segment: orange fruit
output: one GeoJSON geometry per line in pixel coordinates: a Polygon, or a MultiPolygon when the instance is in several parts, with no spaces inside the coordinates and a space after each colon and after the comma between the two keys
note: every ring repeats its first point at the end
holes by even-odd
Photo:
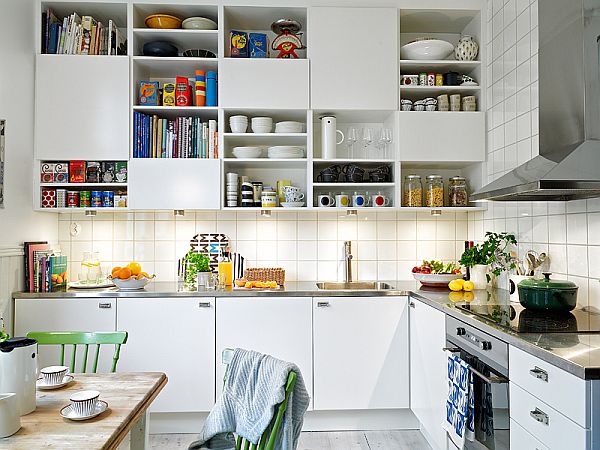
{"type": "Polygon", "coordinates": [[[118,278],[125,280],[129,279],[132,275],[132,272],[130,268],[128,267],[123,267],[118,273],[118,278]]]}
{"type": "Polygon", "coordinates": [[[121,267],[120,266],[116,266],[112,269],[111,273],[112,277],[118,277],[118,273],[121,269],[121,267]]]}
{"type": "Polygon", "coordinates": [[[139,275],[142,269],[140,264],[136,262],[131,262],[128,266],[131,271],[131,273],[134,275],[139,275]]]}

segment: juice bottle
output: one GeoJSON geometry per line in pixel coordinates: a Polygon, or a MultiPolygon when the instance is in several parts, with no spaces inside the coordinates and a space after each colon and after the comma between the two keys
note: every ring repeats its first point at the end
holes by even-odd
{"type": "Polygon", "coordinates": [[[232,286],[233,282],[233,264],[230,258],[230,250],[228,246],[226,251],[222,252],[222,256],[219,261],[218,266],[219,280],[220,284],[224,284],[226,286],[232,286]]]}

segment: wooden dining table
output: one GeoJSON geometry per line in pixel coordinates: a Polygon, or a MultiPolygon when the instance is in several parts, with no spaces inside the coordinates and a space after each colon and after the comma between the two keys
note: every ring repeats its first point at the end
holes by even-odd
{"type": "Polygon", "coordinates": [[[48,449],[84,449],[88,450],[103,449],[116,449],[131,431],[131,449],[140,450],[148,448],[147,417],[148,408],[167,382],[166,374],[157,372],[139,373],[125,373],[102,374],[74,374],[74,381],[63,388],[54,390],[37,390],[37,406],[34,412],[21,417],[22,428],[15,434],[6,438],[0,438],[0,449],[21,450],[48,449]],[[69,398],[74,392],[88,389],[100,391],[100,399],[108,402],[108,409],[95,418],[83,421],[73,421],[63,418],[59,411],[70,402],[69,398]]]}

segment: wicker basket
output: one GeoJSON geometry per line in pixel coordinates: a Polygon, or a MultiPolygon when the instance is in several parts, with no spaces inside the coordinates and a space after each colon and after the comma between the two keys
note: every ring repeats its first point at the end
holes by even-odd
{"type": "Polygon", "coordinates": [[[282,268],[249,268],[244,270],[244,278],[249,281],[276,281],[278,285],[283,286],[285,281],[285,270],[282,268]]]}

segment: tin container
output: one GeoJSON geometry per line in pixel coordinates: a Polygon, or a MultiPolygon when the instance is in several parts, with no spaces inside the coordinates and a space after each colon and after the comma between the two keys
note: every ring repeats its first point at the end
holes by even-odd
{"type": "Polygon", "coordinates": [[[435,86],[436,77],[435,73],[428,73],[427,76],[427,86],[435,86]]]}
{"type": "Polygon", "coordinates": [[[49,189],[42,189],[41,196],[41,201],[40,203],[42,208],[55,208],[56,206],[56,191],[57,190],[48,188],[49,189]]]}
{"type": "Polygon", "coordinates": [[[111,183],[115,181],[115,173],[116,169],[115,162],[109,161],[104,161],[101,163],[102,181],[102,182],[107,183],[111,183]]]}
{"type": "Polygon", "coordinates": [[[100,191],[91,191],[91,206],[94,207],[102,207],[102,192],[100,191]]]}
{"type": "Polygon", "coordinates": [[[116,162],[115,163],[115,175],[116,181],[120,183],[124,183],[127,182],[128,171],[127,166],[127,162],[125,161],[118,161],[116,162]]]}
{"type": "Polygon", "coordinates": [[[401,78],[401,85],[408,86],[417,86],[419,83],[419,75],[402,75],[401,78]]]}
{"type": "Polygon", "coordinates": [[[52,163],[42,163],[41,166],[41,177],[40,179],[42,183],[50,183],[54,182],[55,176],[55,168],[56,164],[52,163]]]}
{"type": "Polygon", "coordinates": [[[112,191],[103,191],[102,194],[102,206],[105,207],[114,207],[114,192],[112,191]]]}
{"type": "Polygon", "coordinates": [[[69,164],[66,162],[64,162],[59,163],[55,163],[54,170],[55,170],[54,181],[56,183],[67,183],[69,180],[69,164]]]}
{"type": "Polygon", "coordinates": [[[115,194],[114,199],[114,206],[120,208],[126,208],[127,206],[127,200],[128,196],[126,191],[119,191],[115,194]]]}
{"type": "Polygon", "coordinates": [[[67,193],[66,189],[56,189],[56,204],[57,208],[65,208],[67,203],[66,201],[67,199],[67,193]]]}
{"type": "Polygon", "coordinates": [[[264,191],[262,192],[261,201],[261,206],[264,208],[273,208],[277,206],[277,196],[276,192],[272,191],[264,191]]]}
{"type": "Polygon", "coordinates": [[[79,192],[77,191],[69,191],[71,190],[67,191],[67,207],[71,208],[75,208],[79,207],[79,192]]]}
{"type": "Polygon", "coordinates": [[[440,73],[439,73],[435,75],[435,86],[443,86],[444,84],[443,79],[443,75],[440,73]]]}
{"type": "Polygon", "coordinates": [[[100,162],[87,162],[86,173],[86,183],[99,183],[101,180],[100,162]]]}
{"type": "Polygon", "coordinates": [[[253,196],[254,206],[259,207],[261,206],[261,200],[263,189],[263,183],[261,182],[252,182],[253,190],[253,196]]]}
{"type": "Polygon", "coordinates": [[[426,86],[427,84],[427,73],[420,73],[419,76],[419,85],[422,86],[426,86]]]}
{"type": "Polygon", "coordinates": [[[91,192],[89,191],[80,191],[79,196],[79,206],[82,207],[90,207],[91,205],[91,192]]]}
{"type": "Polygon", "coordinates": [[[71,183],[84,183],[85,181],[86,164],[85,161],[69,161],[69,171],[70,177],[69,179],[71,183]]]}

